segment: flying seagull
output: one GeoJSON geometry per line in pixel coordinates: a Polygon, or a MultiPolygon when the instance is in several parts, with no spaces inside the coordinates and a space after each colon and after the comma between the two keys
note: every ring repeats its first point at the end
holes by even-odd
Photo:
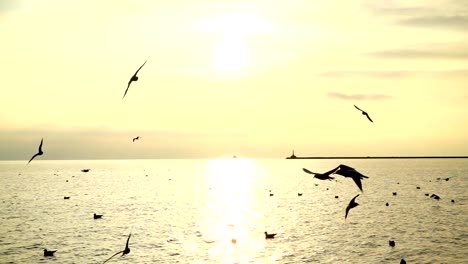
{"type": "Polygon", "coordinates": [[[133,137],[133,142],[135,142],[135,140],[139,140],[139,136],[138,136],[134,138],[133,137]]]}
{"type": "Polygon", "coordinates": [[[116,253],[110,257],[110,258],[103,262],[104,263],[105,263],[111,259],[115,256],[121,253],[123,254],[120,256],[123,256],[129,253],[130,252],[130,248],[128,247],[130,236],[131,238],[131,233],[130,233],[127,240],[125,249],[122,251],[116,253]]]}
{"type": "Polygon", "coordinates": [[[346,219],[348,214],[349,210],[359,205],[359,204],[355,202],[355,199],[361,194],[357,194],[349,203],[346,209],[345,219],[346,219]]]}
{"type": "Polygon", "coordinates": [[[125,96],[130,86],[130,85],[133,81],[137,81],[138,79],[137,75],[140,70],[146,63],[146,60],[139,68],[131,78],[128,83],[127,89],[126,90],[122,99],[124,99],[125,96]]]}
{"type": "Polygon", "coordinates": [[[353,180],[361,191],[362,192],[363,191],[362,186],[361,179],[368,178],[368,177],[355,170],[354,168],[342,164],[338,166],[340,168],[334,173],[341,175],[345,177],[349,177],[353,179],[353,180]]]}
{"type": "Polygon", "coordinates": [[[355,108],[361,111],[363,115],[364,115],[368,118],[370,122],[374,122],[373,121],[368,114],[368,113],[361,109],[355,105],[354,106],[355,108]]]}
{"type": "Polygon", "coordinates": [[[316,173],[309,170],[305,168],[303,168],[303,171],[310,174],[313,174],[315,179],[316,178],[322,180],[331,180],[335,178],[330,176],[330,175],[336,172],[339,168],[339,166],[335,168],[322,174],[320,173],[316,173]]]}
{"type": "Polygon", "coordinates": [[[33,156],[31,156],[33,157],[29,160],[28,165],[36,156],[41,155],[43,154],[42,148],[43,140],[42,138],[39,146],[38,153],[37,153],[33,156]]]}

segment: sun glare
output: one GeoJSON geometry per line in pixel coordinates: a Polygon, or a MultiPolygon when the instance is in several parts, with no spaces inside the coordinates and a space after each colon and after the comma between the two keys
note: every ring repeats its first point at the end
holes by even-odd
{"type": "Polygon", "coordinates": [[[214,45],[214,65],[217,70],[221,72],[232,73],[241,73],[246,72],[251,62],[251,50],[247,41],[247,36],[271,32],[272,28],[271,24],[257,14],[251,13],[231,13],[220,16],[212,17],[204,21],[199,24],[199,30],[206,32],[216,34],[218,37],[214,45]]]}

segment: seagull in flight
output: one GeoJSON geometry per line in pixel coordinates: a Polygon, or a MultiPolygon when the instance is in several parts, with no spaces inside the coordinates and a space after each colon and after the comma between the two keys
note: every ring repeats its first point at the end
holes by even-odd
{"type": "Polygon", "coordinates": [[[355,105],[354,106],[354,107],[362,112],[362,114],[366,116],[370,122],[374,122],[373,121],[368,114],[368,113],[361,109],[355,105]]]}
{"type": "Polygon", "coordinates": [[[357,194],[354,198],[352,198],[348,205],[346,209],[345,220],[346,220],[348,214],[350,209],[351,209],[359,205],[359,204],[355,202],[355,199],[361,194],[357,194]]]}
{"type": "Polygon", "coordinates": [[[128,83],[128,85],[126,90],[124,94],[122,99],[124,99],[125,96],[130,86],[130,85],[133,81],[137,81],[138,79],[137,75],[141,68],[145,65],[147,61],[145,61],[138,69],[135,73],[131,78],[128,83]]]}
{"type": "Polygon", "coordinates": [[[42,148],[43,140],[42,138],[39,146],[38,153],[37,152],[34,156],[33,154],[32,158],[29,160],[28,165],[36,156],[41,155],[43,154],[42,148]]]}
{"type": "Polygon", "coordinates": [[[316,178],[322,180],[331,180],[335,178],[330,176],[330,175],[336,172],[339,168],[339,166],[335,168],[322,174],[320,173],[316,173],[309,170],[305,168],[303,168],[303,171],[310,174],[313,174],[315,179],[316,178]]]}
{"type": "Polygon", "coordinates": [[[133,142],[136,142],[134,141],[139,140],[139,136],[138,136],[134,138],[133,137],[133,142]]]}
{"type": "Polygon", "coordinates": [[[345,177],[349,177],[353,179],[353,180],[361,191],[362,193],[363,191],[362,186],[361,179],[368,178],[368,177],[355,170],[354,168],[342,164],[338,166],[339,169],[334,173],[341,175],[345,177]]]}
{"type": "Polygon", "coordinates": [[[131,238],[131,233],[130,233],[127,240],[125,249],[122,251],[116,253],[110,257],[110,258],[103,262],[104,263],[105,263],[111,259],[115,256],[121,253],[122,253],[121,257],[129,253],[130,252],[130,248],[128,247],[130,236],[131,238]]]}

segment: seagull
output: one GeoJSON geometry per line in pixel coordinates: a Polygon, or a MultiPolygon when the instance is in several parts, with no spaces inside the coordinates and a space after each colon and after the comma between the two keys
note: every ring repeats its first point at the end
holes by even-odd
{"type": "Polygon", "coordinates": [[[374,122],[373,121],[368,114],[368,113],[361,109],[355,105],[354,106],[354,107],[362,112],[362,114],[366,116],[370,122],[374,122]]]}
{"type": "Polygon", "coordinates": [[[395,247],[395,242],[393,240],[389,240],[389,246],[394,247],[395,247]]]}
{"type": "Polygon", "coordinates": [[[41,139],[41,142],[39,146],[38,153],[37,153],[33,156],[32,157],[29,161],[28,164],[37,156],[39,155],[43,155],[42,147],[43,141],[43,139],[41,139]]]}
{"type": "Polygon", "coordinates": [[[96,219],[101,219],[103,215],[99,215],[95,213],[94,214],[93,218],[96,219]]]}
{"type": "Polygon", "coordinates": [[[137,75],[139,71],[146,63],[146,60],[139,68],[131,78],[128,83],[128,84],[127,88],[122,99],[124,99],[125,96],[130,86],[130,85],[133,81],[137,81],[138,79],[137,75]]]}
{"type": "Polygon", "coordinates": [[[131,238],[131,233],[130,233],[127,240],[126,246],[124,250],[116,253],[110,257],[110,258],[103,262],[104,263],[105,263],[111,259],[115,256],[121,253],[123,254],[120,256],[123,256],[129,253],[130,252],[130,248],[128,247],[130,236],[131,238]]]}
{"type": "Polygon", "coordinates": [[[348,214],[349,210],[359,205],[359,204],[355,202],[355,199],[361,194],[357,194],[349,203],[346,209],[345,219],[346,219],[348,214]]]}
{"type": "Polygon", "coordinates": [[[353,180],[361,191],[362,193],[363,191],[362,186],[361,179],[368,178],[368,177],[355,170],[354,168],[342,164],[338,166],[340,168],[334,173],[341,175],[345,177],[349,177],[353,179],[353,180]]]}
{"type": "Polygon", "coordinates": [[[335,178],[330,176],[330,175],[336,172],[339,168],[339,166],[335,168],[322,174],[320,173],[316,173],[309,170],[305,168],[303,168],[303,171],[310,174],[313,174],[315,179],[316,178],[322,180],[331,180],[335,178]]]}
{"type": "Polygon", "coordinates": [[[46,249],[44,249],[44,255],[45,257],[52,256],[53,256],[56,251],[50,251],[46,249]]]}
{"type": "Polygon", "coordinates": [[[133,142],[135,142],[135,140],[139,140],[139,136],[138,136],[134,138],[133,137],[133,142]]]}
{"type": "Polygon", "coordinates": [[[265,233],[265,238],[268,239],[272,239],[276,236],[276,232],[275,234],[268,234],[265,230],[264,235],[265,233]]]}

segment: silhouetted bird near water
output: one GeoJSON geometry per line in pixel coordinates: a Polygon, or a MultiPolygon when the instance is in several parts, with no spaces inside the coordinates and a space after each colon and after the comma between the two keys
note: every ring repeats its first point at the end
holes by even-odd
{"type": "Polygon", "coordinates": [[[44,256],[46,257],[53,256],[56,251],[50,251],[46,249],[44,249],[44,256]]]}
{"type": "Polygon", "coordinates": [[[406,264],[406,261],[403,259],[401,259],[400,264],[406,264]]]}
{"type": "Polygon", "coordinates": [[[43,143],[43,139],[42,138],[38,149],[38,153],[37,153],[34,155],[32,157],[28,162],[28,165],[36,156],[43,155],[42,147],[43,143]]]}
{"type": "Polygon", "coordinates": [[[336,172],[339,168],[340,167],[337,167],[333,169],[322,174],[320,173],[316,173],[309,170],[305,168],[303,168],[303,171],[310,174],[314,175],[314,179],[315,178],[322,180],[331,180],[335,178],[330,176],[330,175],[336,172]]]}
{"type": "Polygon", "coordinates": [[[103,215],[99,215],[95,213],[94,212],[93,218],[96,219],[101,219],[103,215]]]}
{"type": "Polygon", "coordinates": [[[264,235],[265,233],[265,238],[268,239],[273,239],[276,235],[276,233],[272,234],[268,234],[265,230],[264,235]]]}
{"type": "Polygon", "coordinates": [[[359,204],[355,202],[355,199],[361,194],[356,195],[353,199],[352,197],[352,199],[349,203],[346,209],[345,219],[346,219],[350,209],[351,209],[359,205],[359,204]]]}
{"type": "Polygon", "coordinates": [[[115,256],[121,253],[123,254],[120,256],[123,256],[129,253],[130,253],[130,249],[128,245],[129,245],[129,240],[131,236],[131,233],[130,233],[127,240],[125,249],[122,251],[116,253],[110,257],[110,258],[103,262],[104,263],[105,263],[111,259],[115,256]]]}
{"type": "Polygon", "coordinates": [[[394,247],[395,247],[395,242],[393,240],[389,240],[389,246],[394,247]]]}
{"type": "Polygon", "coordinates": [[[355,105],[354,106],[354,107],[362,112],[362,114],[366,116],[370,122],[374,122],[373,121],[368,114],[368,113],[361,109],[355,105]]]}
{"type": "Polygon", "coordinates": [[[85,173],[90,171],[90,169],[82,169],[81,171],[85,173]]]}
{"type": "Polygon", "coordinates": [[[134,138],[133,137],[133,142],[136,142],[134,141],[139,140],[139,136],[138,136],[134,138]]]}
{"type": "Polygon", "coordinates": [[[146,63],[146,60],[139,68],[131,78],[128,83],[127,89],[125,91],[124,95],[122,99],[124,99],[125,96],[130,86],[130,85],[133,81],[137,81],[138,79],[137,75],[140,70],[146,63]]]}
{"type": "Polygon", "coordinates": [[[362,192],[363,191],[362,186],[361,179],[368,178],[368,177],[355,170],[354,168],[342,164],[338,166],[339,169],[334,173],[341,175],[345,177],[349,177],[353,179],[353,180],[361,191],[362,192]]]}

